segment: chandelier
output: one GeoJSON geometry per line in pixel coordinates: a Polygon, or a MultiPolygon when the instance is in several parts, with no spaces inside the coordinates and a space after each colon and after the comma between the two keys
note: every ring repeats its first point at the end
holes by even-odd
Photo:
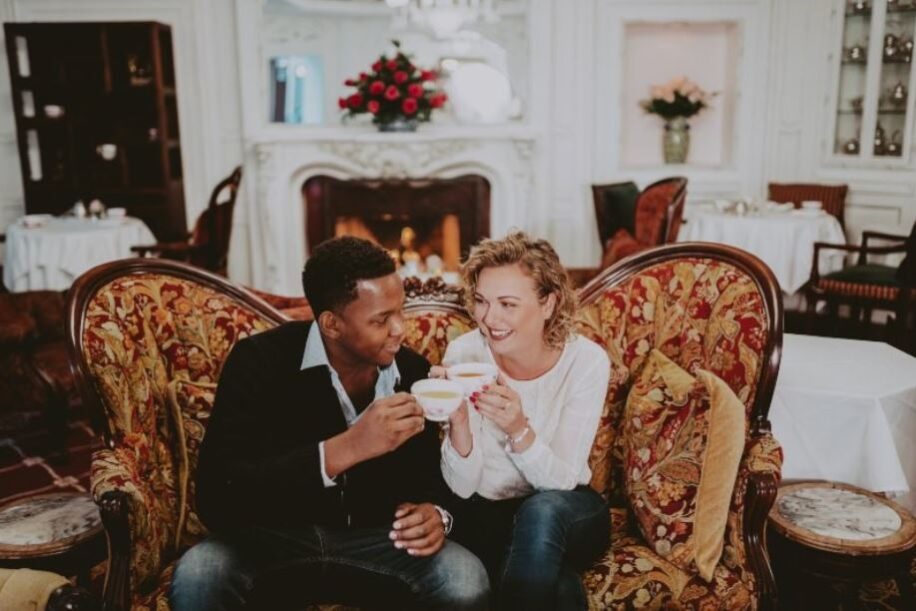
{"type": "Polygon", "coordinates": [[[401,28],[411,24],[429,31],[438,39],[452,38],[463,28],[481,20],[492,23],[497,21],[496,0],[385,0],[386,4],[396,11],[396,22],[401,28]]]}

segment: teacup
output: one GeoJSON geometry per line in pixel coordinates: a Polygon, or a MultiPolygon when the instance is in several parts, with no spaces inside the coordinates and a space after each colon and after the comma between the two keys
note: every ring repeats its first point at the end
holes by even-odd
{"type": "Polygon", "coordinates": [[[811,200],[801,202],[801,208],[807,210],[821,210],[823,205],[821,201],[811,200]]]}
{"type": "Polygon", "coordinates": [[[112,208],[107,208],[107,217],[114,219],[121,219],[125,218],[126,214],[126,209],[122,207],[116,207],[112,208]]]}
{"type": "Polygon", "coordinates": [[[462,385],[451,380],[430,378],[417,381],[411,387],[411,394],[415,396],[423,411],[426,419],[437,422],[444,422],[458,408],[464,398],[464,394],[462,385]]]}
{"type": "Polygon", "coordinates": [[[466,396],[470,396],[474,392],[479,390],[484,385],[491,384],[496,380],[498,373],[498,369],[495,365],[486,363],[476,363],[472,362],[459,364],[447,368],[447,378],[460,383],[463,388],[466,396]]]}

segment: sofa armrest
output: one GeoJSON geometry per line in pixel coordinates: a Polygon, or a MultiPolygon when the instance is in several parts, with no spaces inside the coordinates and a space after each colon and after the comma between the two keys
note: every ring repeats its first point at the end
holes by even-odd
{"type": "Polygon", "coordinates": [[[129,609],[133,591],[145,580],[158,578],[163,566],[161,550],[156,544],[155,529],[160,519],[152,511],[157,505],[154,495],[137,467],[135,455],[126,446],[113,449],[101,449],[93,455],[91,475],[92,495],[98,505],[109,543],[109,566],[104,588],[104,606],[106,610],[129,609]]]}
{"type": "Polygon", "coordinates": [[[752,439],[745,452],[744,466],[747,470],[746,477],[746,489],[744,497],[743,536],[747,561],[756,581],[759,609],[775,609],[777,598],[775,579],[769,560],[765,536],[768,516],[777,496],[777,487],[781,477],[783,455],[781,446],[772,434],[767,430],[762,432],[752,439]]]}

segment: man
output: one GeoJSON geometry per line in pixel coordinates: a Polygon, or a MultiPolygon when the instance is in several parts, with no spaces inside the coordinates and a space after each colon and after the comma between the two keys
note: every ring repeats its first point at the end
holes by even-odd
{"type": "Polygon", "coordinates": [[[240,608],[277,608],[312,602],[340,602],[396,608],[410,607],[464,609],[486,608],[489,588],[485,570],[475,555],[445,538],[451,516],[438,505],[450,498],[439,469],[439,440],[435,426],[424,426],[423,412],[411,395],[398,391],[427,376],[429,362],[403,346],[403,285],[387,252],[367,241],[345,236],[320,245],[304,267],[303,285],[316,319],[313,323],[292,322],[238,342],[224,365],[209,426],[200,451],[197,492],[198,513],[214,535],[185,554],[177,568],[171,594],[174,611],[240,608]]]}

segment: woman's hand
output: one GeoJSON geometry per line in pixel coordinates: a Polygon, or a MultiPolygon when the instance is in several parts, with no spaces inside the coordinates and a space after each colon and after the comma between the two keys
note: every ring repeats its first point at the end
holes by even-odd
{"type": "Polygon", "coordinates": [[[491,420],[505,433],[510,437],[514,437],[523,431],[527,425],[527,420],[522,409],[520,395],[506,384],[501,373],[494,384],[484,386],[481,390],[472,394],[470,398],[471,402],[480,413],[491,420]]]}

